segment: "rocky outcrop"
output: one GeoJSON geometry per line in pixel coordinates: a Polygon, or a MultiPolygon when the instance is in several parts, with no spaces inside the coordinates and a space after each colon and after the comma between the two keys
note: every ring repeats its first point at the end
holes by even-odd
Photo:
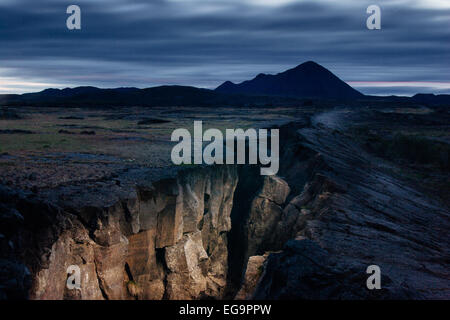
{"type": "MultiPolygon", "coordinates": [[[[291,189],[300,190],[299,194],[291,198],[273,232],[272,247],[266,250],[282,250],[282,252],[270,255],[267,260],[266,268],[254,294],[255,299],[414,299],[437,298],[444,299],[450,296],[450,275],[446,267],[450,253],[450,244],[446,235],[450,227],[450,213],[444,206],[393,175],[387,168],[391,165],[363,151],[361,147],[341,130],[341,121],[335,113],[327,113],[314,118],[312,126],[300,128],[297,132],[299,144],[293,145],[311,156],[307,159],[299,159],[297,168],[303,168],[304,173],[286,174],[291,168],[285,168],[279,173],[287,176],[291,189]],[[381,290],[369,290],[366,286],[366,267],[377,264],[381,270],[381,290]],[[298,181],[302,181],[301,188],[295,185],[298,181]]],[[[296,154],[299,150],[291,149],[287,153],[296,154]]]]}
{"type": "MultiPolygon", "coordinates": [[[[245,280],[246,269],[250,258],[257,255],[262,255],[273,247],[272,244],[273,233],[282,215],[284,204],[290,192],[289,186],[282,178],[275,176],[267,176],[263,178],[253,175],[256,173],[248,171],[240,174],[243,175],[238,186],[237,193],[244,193],[236,195],[237,200],[233,209],[232,216],[234,220],[232,232],[229,234],[230,244],[228,249],[229,261],[230,265],[229,276],[230,282],[228,288],[228,295],[233,298],[239,289],[246,286],[241,282],[245,280]]],[[[245,292],[249,290],[244,289],[245,292]]]]}
{"type": "MultiPolygon", "coordinates": [[[[444,299],[450,296],[447,266],[450,244],[445,234],[450,226],[450,213],[444,206],[392,174],[387,168],[393,165],[369,154],[342,130],[342,122],[338,114],[332,112],[318,115],[308,125],[285,128],[289,135],[283,139],[285,148],[282,152],[280,175],[285,176],[291,190],[287,204],[274,211],[276,218],[272,224],[270,219],[262,219],[266,224],[267,229],[254,227],[257,215],[249,214],[247,230],[263,230],[268,237],[254,237],[249,247],[253,254],[261,254],[265,251],[280,251],[268,255],[262,271],[255,272],[255,258],[245,259],[241,268],[248,271],[241,276],[240,289],[235,298],[276,299],[420,299],[435,298],[444,299]],[[381,290],[369,290],[365,283],[369,276],[366,271],[369,265],[378,265],[381,270],[381,290]],[[259,245],[258,250],[251,247],[255,244],[259,245]]],[[[262,212],[257,196],[252,202],[250,212],[262,212]]]]}
{"type": "Polygon", "coordinates": [[[246,234],[247,234],[246,249],[246,253],[244,261],[247,261],[249,257],[258,254],[262,254],[271,247],[271,243],[274,231],[279,221],[283,211],[282,207],[290,191],[288,184],[281,178],[274,176],[267,176],[264,180],[260,193],[253,199],[247,223],[246,234]]]}
{"type": "Polygon", "coordinates": [[[388,276],[382,276],[382,282],[386,288],[372,291],[366,289],[366,282],[367,276],[364,269],[368,266],[358,263],[348,264],[345,259],[340,259],[330,254],[311,240],[304,239],[302,240],[289,240],[281,252],[270,255],[258,286],[253,296],[254,299],[311,300],[338,299],[396,299],[408,297],[408,293],[398,288],[386,289],[392,282],[388,276]]]}
{"type": "Polygon", "coordinates": [[[242,285],[235,297],[236,300],[248,300],[252,298],[258,283],[259,282],[265,268],[265,263],[269,254],[267,253],[262,256],[251,256],[248,260],[247,266],[246,267],[246,271],[242,283],[242,285]]]}
{"type": "MultiPolygon", "coordinates": [[[[66,211],[55,210],[55,220],[41,227],[32,237],[48,239],[46,243],[36,243],[42,255],[33,263],[30,259],[21,259],[32,268],[29,274],[33,280],[30,292],[30,299],[196,299],[206,297],[219,298],[223,295],[227,281],[227,233],[231,227],[230,216],[234,193],[238,180],[236,168],[232,166],[220,166],[180,172],[176,178],[158,181],[150,188],[139,188],[135,199],[121,201],[110,207],[104,208],[88,207],[66,211]],[[68,290],[66,286],[67,268],[72,265],[79,266],[81,273],[81,289],[68,290]],[[52,223],[64,220],[55,227],[52,223]]],[[[3,214],[5,221],[17,221],[20,225],[19,212],[9,208],[7,213],[3,214]]],[[[24,249],[32,246],[24,238],[28,231],[18,227],[17,234],[24,249]]],[[[25,278],[28,272],[24,271],[15,280],[25,278]]],[[[17,284],[18,290],[26,291],[23,284],[17,284]]],[[[16,268],[18,274],[21,269],[28,270],[25,266],[16,268]]],[[[19,203],[27,203],[26,199],[18,198],[19,203]]],[[[37,211],[36,218],[46,213],[37,211]]],[[[11,203],[11,208],[17,207],[17,203],[11,203]]]]}

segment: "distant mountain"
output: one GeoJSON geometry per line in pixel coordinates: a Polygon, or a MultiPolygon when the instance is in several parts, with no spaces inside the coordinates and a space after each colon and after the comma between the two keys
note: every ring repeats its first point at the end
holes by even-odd
{"type": "Polygon", "coordinates": [[[99,107],[122,106],[236,106],[260,106],[275,105],[279,104],[288,105],[294,105],[298,104],[298,100],[290,98],[276,97],[262,97],[233,94],[225,94],[211,90],[185,86],[160,86],[145,89],[129,88],[102,89],[94,87],[81,87],[61,89],[47,89],[40,92],[19,95],[15,94],[5,95],[0,95],[0,105],[19,106],[37,106],[60,107],[99,107]]]}
{"type": "Polygon", "coordinates": [[[255,106],[277,106],[334,105],[336,101],[343,101],[349,106],[357,107],[362,103],[366,104],[388,105],[392,103],[437,106],[450,106],[450,95],[418,94],[412,97],[397,97],[365,96],[342,81],[332,73],[318,64],[310,61],[291,69],[275,75],[260,74],[252,80],[247,81],[237,84],[227,81],[214,90],[204,89],[187,86],[162,86],[142,89],[131,87],[104,89],[89,86],[60,89],[46,89],[36,93],[0,95],[0,106],[32,106],[55,107],[103,107],[126,106],[190,106],[207,107],[230,106],[236,107],[255,106]]]}
{"type": "Polygon", "coordinates": [[[81,87],[61,89],[48,89],[35,93],[24,94],[20,96],[19,101],[23,103],[46,105],[99,105],[104,106],[109,105],[113,106],[124,105],[177,105],[178,103],[185,104],[212,101],[219,95],[210,90],[200,89],[192,87],[176,86],[161,86],[147,89],[129,88],[102,89],[94,87],[81,87]]]}
{"type": "Polygon", "coordinates": [[[422,103],[428,105],[445,105],[450,106],[450,95],[446,94],[434,95],[436,94],[415,94],[411,99],[416,102],[418,103],[422,103]]]}
{"type": "Polygon", "coordinates": [[[325,68],[315,62],[309,61],[294,68],[275,75],[260,74],[253,79],[239,84],[235,84],[229,81],[224,83],[216,89],[217,92],[226,93],[279,96],[286,96],[300,98],[339,99],[355,99],[364,97],[364,95],[351,87],[325,68]]]}
{"type": "Polygon", "coordinates": [[[418,93],[411,97],[403,96],[394,96],[396,95],[388,96],[372,96],[366,95],[364,99],[362,99],[366,102],[379,103],[379,102],[388,103],[398,103],[411,105],[416,106],[442,107],[450,107],[450,94],[438,94],[440,95],[418,93]]]}

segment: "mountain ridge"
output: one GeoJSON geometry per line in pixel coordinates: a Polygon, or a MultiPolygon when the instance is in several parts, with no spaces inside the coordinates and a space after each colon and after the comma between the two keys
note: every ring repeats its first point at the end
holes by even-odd
{"type": "Polygon", "coordinates": [[[215,89],[216,92],[227,93],[255,95],[280,96],[286,96],[298,98],[342,99],[356,99],[364,97],[364,95],[341,80],[329,70],[313,61],[308,61],[293,68],[274,75],[261,73],[251,80],[247,80],[238,84],[227,81],[215,89]]]}
{"type": "Polygon", "coordinates": [[[71,107],[85,107],[142,106],[148,107],[157,106],[215,106],[219,105],[230,106],[260,105],[273,104],[285,104],[290,105],[298,102],[298,100],[285,97],[271,97],[259,96],[259,97],[236,94],[224,94],[212,90],[187,86],[167,85],[141,89],[131,87],[127,88],[125,87],[110,89],[106,89],[87,86],[61,89],[54,89],[52,88],[33,93],[0,95],[0,105],[11,106],[19,106],[26,105],[30,106],[71,107]]]}
{"type": "Polygon", "coordinates": [[[308,61],[288,70],[273,75],[260,73],[252,79],[236,84],[230,81],[226,81],[214,90],[180,85],[165,85],[141,89],[133,87],[103,88],[88,86],[61,89],[49,88],[39,92],[20,94],[0,94],[0,105],[7,106],[92,107],[137,106],[202,106],[206,107],[227,106],[302,106],[306,101],[315,100],[330,103],[334,101],[344,102],[350,105],[359,105],[363,99],[365,103],[412,103],[421,105],[442,106],[450,106],[450,95],[440,94],[423,94],[419,93],[411,97],[389,96],[372,96],[363,94],[353,88],[322,66],[312,61],[308,61]]]}

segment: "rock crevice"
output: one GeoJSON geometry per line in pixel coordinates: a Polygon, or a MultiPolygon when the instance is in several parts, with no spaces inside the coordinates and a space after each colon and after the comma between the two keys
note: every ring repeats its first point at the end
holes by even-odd
{"type": "Polygon", "coordinates": [[[32,195],[0,187],[0,298],[65,299],[252,299],[317,299],[448,298],[450,285],[447,267],[450,245],[446,237],[450,224],[450,214],[446,209],[380,168],[374,159],[342,132],[319,121],[335,124],[333,114],[284,127],[279,176],[261,177],[257,166],[213,166],[182,170],[174,177],[160,180],[147,187],[137,187],[136,194],[106,207],[78,207],[60,208],[35,199],[32,195]],[[369,292],[365,286],[366,267],[375,264],[382,269],[382,291],[369,292]],[[78,265],[81,271],[81,290],[67,290],[67,267],[78,265]]]}

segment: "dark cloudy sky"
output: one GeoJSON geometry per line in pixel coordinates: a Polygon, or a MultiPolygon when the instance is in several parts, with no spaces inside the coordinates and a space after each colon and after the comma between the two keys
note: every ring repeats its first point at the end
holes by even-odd
{"type": "Polygon", "coordinates": [[[226,80],[237,82],[252,78],[259,73],[277,73],[311,59],[318,62],[364,93],[409,95],[418,92],[450,93],[450,0],[231,0],[0,0],[0,93],[15,93],[41,90],[47,87],[70,87],[82,85],[105,87],[133,86],[144,87],[166,84],[177,84],[213,88],[226,80]],[[72,4],[80,5],[82,13],[82,30],[69,32],[66,27],[66,7],[72,4]],[[380,5],[382,12],[382,30],[366,30],[366,8],[372,4],[380,5]]]}

